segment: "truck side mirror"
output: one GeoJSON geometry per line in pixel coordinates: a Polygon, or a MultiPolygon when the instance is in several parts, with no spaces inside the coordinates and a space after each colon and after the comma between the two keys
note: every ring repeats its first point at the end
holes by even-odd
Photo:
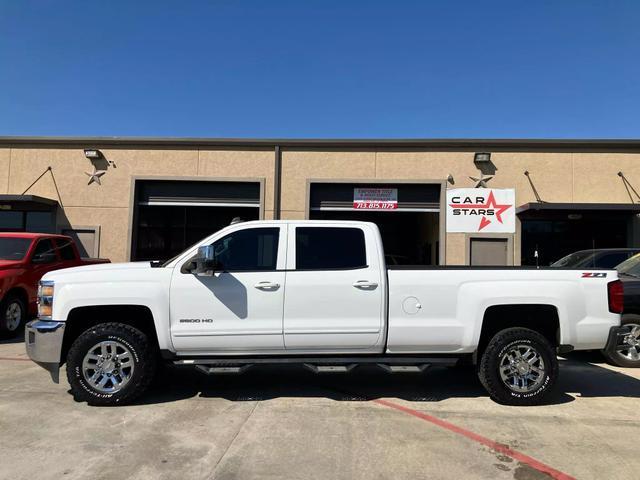
{"type": "Polygon", "coordinates": [[[45,252],[45,253],[34,255],[32,259],[32,263],[37,264],[46,264],[55,262],[57,258],[55,253],[53,252],[45,252]]]}
{"type": "Polygon", "coordinates": [[[212,275],[218,266],[215,257],[215,253],[213,245],[200,246],[194,259],[195,267],[195,273],[198,275],[212,275]]]}

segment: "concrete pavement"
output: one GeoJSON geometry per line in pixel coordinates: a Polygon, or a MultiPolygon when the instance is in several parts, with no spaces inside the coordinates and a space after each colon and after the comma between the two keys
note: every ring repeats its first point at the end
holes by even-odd
{"type": "Polygon", "coordinates": [[[115,408],[96,408],[72,401],[64,375],[60,385],[53,384],[44,370],[26,359],[23,343],[0,343],[0,479],[107,479],[118,478],[145,479],[394,479],[485,478],[526,480],[551,477],[527,463],[481,443],[466,433],[476,434],[571,477],[586,479],[632,479],[640,468],[638,457],[640,370],[613,368],[603,363],[598,353],[576,353],[561,361],[559,388],[544,407],[502,407],[489,400],[471,370],[435,368],[423,374],[387,374],[374,368],[360,368],[350,374],[315,375],[297,367],[252,369],[241,376],[208,377],[186,368],[166,368],[149,393],[135,405],[115,408]],[[427,418],[448,422],[444,427],[427,418]]]}

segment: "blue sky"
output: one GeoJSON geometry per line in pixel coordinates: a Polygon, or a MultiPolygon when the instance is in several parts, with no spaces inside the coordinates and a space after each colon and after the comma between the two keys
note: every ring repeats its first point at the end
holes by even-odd
{"type": "Polygon", "coordinates": [[[640,2],[636,0],[491,1],[259,0],[65,2],[61,0],[0,0],[0,135],[239,137],[370,137],[409,138],[458,137],[640,138],[640,2]]]}

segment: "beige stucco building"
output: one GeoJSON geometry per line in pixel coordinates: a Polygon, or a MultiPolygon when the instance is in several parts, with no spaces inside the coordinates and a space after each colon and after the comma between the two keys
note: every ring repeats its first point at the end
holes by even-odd
{"type": "Polygon", "coordinates": [[[498,140],[267,140],[81,138],[0,138],[0,229],[57,231],[77,236],[88,255],[106,257],[114,261],[168,257],[237,217],[266,219],[349,218],[375,221],[381,226],[386,249],[391,262],[433,264],[532,263],[537,260],[545,265],[570,251],[585,248],[640,246],[638,219],[640,208],[640,141],[498,140]],[[473,187],[477,182],[469,177],[486,179],[487,188],[515,190],[515,233],[447,233],[446,189],[473,187]],[[396,209],[380,211],[354,209],[355,188],[389,187],[397,197],[396,209]],[[477,153],[490,153],[489,161],[478,161],[477,153]],[[95,168],[97,181],[88,183],[95,168]]]}

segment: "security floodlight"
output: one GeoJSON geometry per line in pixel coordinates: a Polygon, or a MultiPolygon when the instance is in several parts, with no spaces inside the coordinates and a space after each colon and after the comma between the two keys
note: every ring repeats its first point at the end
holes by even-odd
{"type": "Polygon", "coordinates": [[[102,153],[97,149],[84,149],[84,153],[86,158],[91,160],[93,159],[97,159],[102,158],[102,153]]]}
{"type": "Polygon", "coordinates": [[[473,162],[478,163],[489,163],[491,160],[491,153],[481,152],[475,153],[473,162]]]}

